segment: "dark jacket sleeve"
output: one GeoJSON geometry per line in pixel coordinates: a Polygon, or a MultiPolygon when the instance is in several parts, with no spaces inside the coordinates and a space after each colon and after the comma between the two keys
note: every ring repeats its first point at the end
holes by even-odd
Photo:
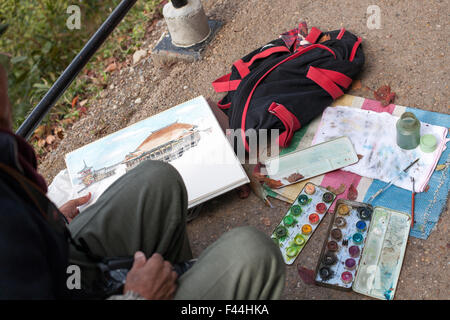
{"type": "Polygon", "coordinates": [[[4,196],[0,196],[0,276],[0,299],[50,299],[54,298],[53,283],[48,258],[48,248],[42,230],[46,228],[42,219],[39,219],[39,212],[25,203],[18,203],[12,199],[4,196]]]}

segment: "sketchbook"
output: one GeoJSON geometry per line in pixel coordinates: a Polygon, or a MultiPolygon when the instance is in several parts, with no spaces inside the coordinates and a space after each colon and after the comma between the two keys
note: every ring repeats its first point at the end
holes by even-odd
{"type": "Polygon", "coordinates": [[[188,197],[188,208],[192,207],[249,182],[248,178],[219,124],[204,97],[200,96],[109,135],[65,155],[66,164],[72,187],[72,194],[84,195],[91,191],[92,197],[90,204],[95,202],[99,197],[114,181],[146,160],[158,160],[167,162],[174,166],[182,177],[187,189],[188,197]]]}

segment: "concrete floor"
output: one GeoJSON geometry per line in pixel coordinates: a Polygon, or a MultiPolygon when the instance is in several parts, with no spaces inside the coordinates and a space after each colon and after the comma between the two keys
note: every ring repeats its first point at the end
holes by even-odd
{"type": "MultiPolygon", "coordinates": [[[[323,30],[335,30],[343,27],[362,37],[366,58],[365,70],[360,77],[364,86],[374,89],[388,83],[397,95],[396,104],[445,113],[450,112],[448,83],[449,79],[448,42],[450,31],[447,23],[450,6],[449,0],[431,1],[313,0],[203,0],[206,12],[211,18],[224,21],[224,25],[207,49],[203,60],[190,64],[182,63],[157,69],[149,60],[136,66],[130,66],[110,78],[116,89],[108,89],[89,114],[73,127],[57,150],[47,156],[39,167],[49,181],[64,167],[63,154],[144,118],[199,95],[203,95],[217,101],[222,96],[214,93],[210,83],[221,75],[228,73],[232,63],[252,50],[277,37],[281,33],[295,27],[301,19],[306,20],[309,27],[315,26],[323,30]],[[367,26],[367,7],[373,4],[379,5],[381,16],[381,29],[370,30],[367,26]],[[138,106],[132,102],[139,96],[144,102],[138,106]],[[135,81],[139,77],[145,81],[135,81]]],[[[395,299],[450,299],[450,286],[449,235],[450,217],[447,209],[427,241],[410,237],[395,299]]],[[[270,234],[287,209],[289,204],[277,200],[273,201],[274,208],[268,208],[252,193],[248,199],[240,199],[234,190],[206,203],[199,217],[187,226],[195,256],[201,252],[225,232],[237,226],[250,225],[270,234]]],[[[328,215],[293,265],[287,268],[286,288],[282,299],[367,299],[359,294],[304,284],[297,273],[297,265],[311,269],[315,267],[330,219],[328,215]]],[[[153,32],[143,47],[151,48],[163,30],[163,24],[159,24],[160,28],[153,32]]],[[[360,89],[349,93],[373,99],[372,91],[360,89]]]]}

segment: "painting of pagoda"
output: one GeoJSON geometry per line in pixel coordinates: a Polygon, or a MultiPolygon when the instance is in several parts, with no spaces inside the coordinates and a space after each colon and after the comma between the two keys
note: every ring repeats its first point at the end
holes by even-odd
{"type": "Polygon", "coordinates": [[[116,168],[120,165],[125,165],[127,172],[143,161],[148,160],[158,160],[168,162],[179,158],[188,150],[198,145],[200,138],[200,133],[196,125],[175,122],[156,131],[151,133],[134,151],[127,154],[124,160],[113,165],[95,170],[84,162],[84,167],[78,172],[78,176],[85,188],[81,189],[79,193],[92,184],[112,176],[116,173],[116,168]]]}
{"type": "Polygon", "coordinates": [[[122,163],[126,165],[127,171],[135,167],[144,160],[159,160],[169,162],[181,157],[184,153],[186,151],[196,146],[200,140],[200,134],[197,126],[183,123],[173,123],[151,134],[140,144],[136,150],[128,154],[122,163]]]}

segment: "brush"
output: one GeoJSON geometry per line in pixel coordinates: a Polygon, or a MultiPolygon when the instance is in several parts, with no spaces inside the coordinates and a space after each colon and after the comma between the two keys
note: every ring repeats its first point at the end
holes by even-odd
{"type": "Polygon", "coordinates": [[[415,164],[419,161],[419,158],[418,158],[414,161],[403,170],[393,179],[384,187],[377,191],[374,195],[369,198],[368,203],[370,203],[379,195],[386,190],[391,186],[403,175],[415,164]]]}

